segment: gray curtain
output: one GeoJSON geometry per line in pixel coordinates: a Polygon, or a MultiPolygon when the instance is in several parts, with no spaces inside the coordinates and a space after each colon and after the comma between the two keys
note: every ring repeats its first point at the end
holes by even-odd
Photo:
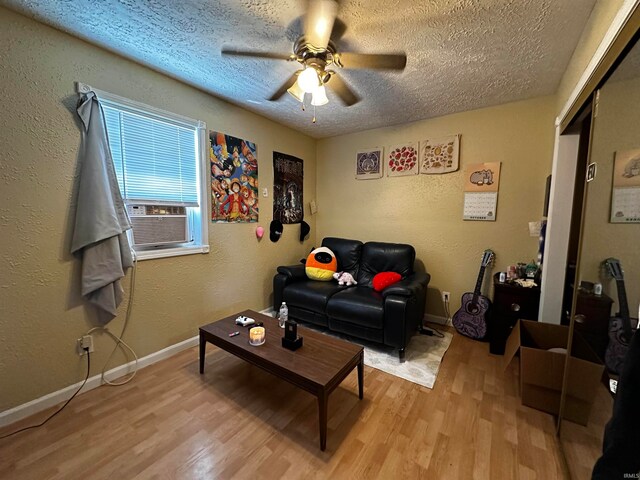
{"type": "Polygon", "coordinates": [[[106,324],[116,316],[118,305],[123,301],[124,293],[120,281],[125,275],[127,269],[133,266],[133,260],[126,232],[131,226],[118,185],[108,141],[103,111],[94,92],[82,95],[78,105],[77,112],[82,122],[82,141],[80,159],[80,169],[74,231],[70,251],[81,258],[82,264],[81,293],[89,302],[97,307],[99,323],[106,324]]]}

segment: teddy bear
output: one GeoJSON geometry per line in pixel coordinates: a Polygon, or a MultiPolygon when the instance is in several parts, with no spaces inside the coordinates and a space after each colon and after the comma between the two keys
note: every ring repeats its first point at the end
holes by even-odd
{"type": "Polygon", "coordinates": [[[343,271],[344,272],[337,272],[333,274],[333,278],[337,280],[339,285],[345,285],[347,286],[356,285],[357,283],[351,274],[343,271]]]}

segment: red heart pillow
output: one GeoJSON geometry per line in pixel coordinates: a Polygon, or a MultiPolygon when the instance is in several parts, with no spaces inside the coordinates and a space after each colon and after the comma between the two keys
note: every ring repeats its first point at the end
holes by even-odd
{"type": "Polygon", "coordinates": [[[373,281],[373,286],[374,290],[380,292],[389,286],[401,280],[401,275],[395,272],[380,272],[374,276],[373,281]]]}

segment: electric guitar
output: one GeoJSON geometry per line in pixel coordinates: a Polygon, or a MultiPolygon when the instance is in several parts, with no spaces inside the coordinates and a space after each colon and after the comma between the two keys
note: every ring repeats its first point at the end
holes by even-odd
{"type": "Polygon", "coordinates": [[[620,262],[614,258],[609,258],[604,261],[607,272],[616,280],[618,297],[619,311],[617,315],[610,318],[609,325],[609,342],[605,354],[605,364],[608,370],[615,374],[621,374],[622,367],[628,348],[633,333],[626,294],[623,272],[620,262]]]}
{"type": "Polygon", "coordinates": [[[452,321],[454,326],[458,332],[470,338],[479,340],[484,339],[487,335],[487,314],[491,305],[491,301],[486,297],[481,294],[481,288],[484,278],[485,268],[490,265],[494,258],[494,252],[489,249],[484,251],[479,272],[474,291],[463,294],[461,302],[461,307],[454,315],[452,321]]]}

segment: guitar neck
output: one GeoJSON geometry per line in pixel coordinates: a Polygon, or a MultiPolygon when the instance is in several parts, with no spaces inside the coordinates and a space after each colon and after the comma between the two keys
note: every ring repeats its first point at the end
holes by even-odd
{"type": "Polygon", "coordinates": [[[480,268],[474,291],[474,295],[477,296],[481,294],[481,289],[484,277],[485,267],[484,265],[480,267],[480,268]]]}
{"type": "Polygon", "coordinates": [[[628,299],[627,301],[626,291],[624,283],[624,279],[616,279],[617,289],[618,293],[619,309],[619,314],[621,318],[625,320],[629,320],[630,316],[628,305],[628,299]]]}

